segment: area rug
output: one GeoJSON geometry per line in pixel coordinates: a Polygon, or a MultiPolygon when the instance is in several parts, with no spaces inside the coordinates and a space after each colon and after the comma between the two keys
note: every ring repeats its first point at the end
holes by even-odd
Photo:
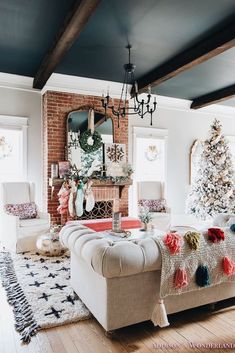
{"type": "Polygon", "coordinates": [[[51,327],[87,319],[92,315],[75,293],[70,285],[70,258],[68,254],[58,257],[46,257],[33,252],[29,252],[15,255],[5,252],[0,252],[0,274],[3,286],[6,290],[8,301],[13,307],[15,322],[15,327],[22,337],[23,342],[28,343],[33,335],[39,330],[51,327]]]}

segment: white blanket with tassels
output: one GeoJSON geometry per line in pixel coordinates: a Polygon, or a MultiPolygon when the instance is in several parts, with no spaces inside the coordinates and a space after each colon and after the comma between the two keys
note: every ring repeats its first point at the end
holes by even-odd
{"type": "MultiPolygon", "coordinates": [[[[200,246],[198,250],[191,250],[187,242],[184,239],[180,252],[173,255],[170,253],[168,248],[164,243],[163,238],[155,238],[161,252],[162,260],[160,291],[160,298],[161,298],[155,307],[151,319],[155,326],[165,327],[169,325],[163,299],[164,298],[171,295],[179,295],[183,293],[198,290],[202,290],[206,287],[200,287],[196,284],[195,275],[197,269],[199,265],[204,265],[208,267],[210,278],[210,286],[214,286],[227,281],[235,281],[235,275],[228,276],[223,272],[222,261],[225,255],[234,261],[235,257],[235,234],[227,228],[224,229],[225,237],[224,241],[222,240],[217,243],[213,243],[207,239],[207,232],[202,232],[200,239],[200,246]],[[187,273],[188,285],[185,287],[178,289],[174,287],[174,273],[178,268],[185,269],[187,273]]],[[[183,233],[182,236],[186,233],[183,233]]]]}

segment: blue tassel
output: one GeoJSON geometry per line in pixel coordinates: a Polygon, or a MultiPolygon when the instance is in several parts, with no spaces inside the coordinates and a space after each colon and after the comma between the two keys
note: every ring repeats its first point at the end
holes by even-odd
{"type": "Polygon", "coordinates": [[[235,232],[235,224],[233,224],[230,226],[230,230],[233,232],[235,232]]]}
{"type": "Polygon", "coordinates": [[[209,271],[207,266],[200,265],[197,269],[196,272],[196,282],[198,286],[203,287],[210,285],[210,280],[209,271]]]}

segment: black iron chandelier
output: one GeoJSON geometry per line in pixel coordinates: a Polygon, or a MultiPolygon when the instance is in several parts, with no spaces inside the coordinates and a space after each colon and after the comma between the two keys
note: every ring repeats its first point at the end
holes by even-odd
{"type": "Polygon", "coordinates": [[[105,120],[107,117],[107,109],[111,109],[113,115],[118,117],[118,127],[119,125],[119,121],[120,117],[126,117],[126,115],[135,115],[137,114],[143,119],[146,114],[150,114],[150,124],[152,127],[152,123],[153,113],[155,112],[157,104],[155,96],[152,103],[151,88],[149,85],[148,90],[147,99],[145,100],[139,98],[138,86],[137,82],[134,77],[135,65],[130,62],[130,57],[131,45],[127,45],[128,52],[129,62],[124,65],[125,74],[124,75],[124,79],[122,87],[121,94],[118,105],[115,109],[114,104],[114,100],[110,97],[108,91],[106,97],[102,96],[102,106],[105,111],[105,120]],[[131,94],[131,98],[133,98],[134,103],[133,107],[128,104],[128,88],[130,84],[134,88],[131,94]]]}

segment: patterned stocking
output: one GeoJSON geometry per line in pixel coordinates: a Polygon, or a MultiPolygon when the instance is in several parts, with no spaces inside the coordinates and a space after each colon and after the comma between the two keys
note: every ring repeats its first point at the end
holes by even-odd
{"type": "Polygon", "coordinates": [[[70,216],[72,217],[76,216],[75,215],[74,200],[76,195],[77,189],[76,184],[74,180],[72,180],[70,184],[70,191],[68,207],[70,216]]]}
{"type": "Polygon", "coordinates": [[[88,181],[86,185],[85,195],[86,201],[86,211],[88,212],[92,211],[93,207],[94,209],[95,202],[94,195],[92,189],[92,181],[88,181]]]}
{"type": "Polygon", "coordinates": [[[84,192],[83,187],[84,189],[84,185],[81,181],[78,185],[77,189],[77,193],[75,203],[75,207],[77,216],[80,217],[83,215],[83,206],[84,196],[84,192]]]}

